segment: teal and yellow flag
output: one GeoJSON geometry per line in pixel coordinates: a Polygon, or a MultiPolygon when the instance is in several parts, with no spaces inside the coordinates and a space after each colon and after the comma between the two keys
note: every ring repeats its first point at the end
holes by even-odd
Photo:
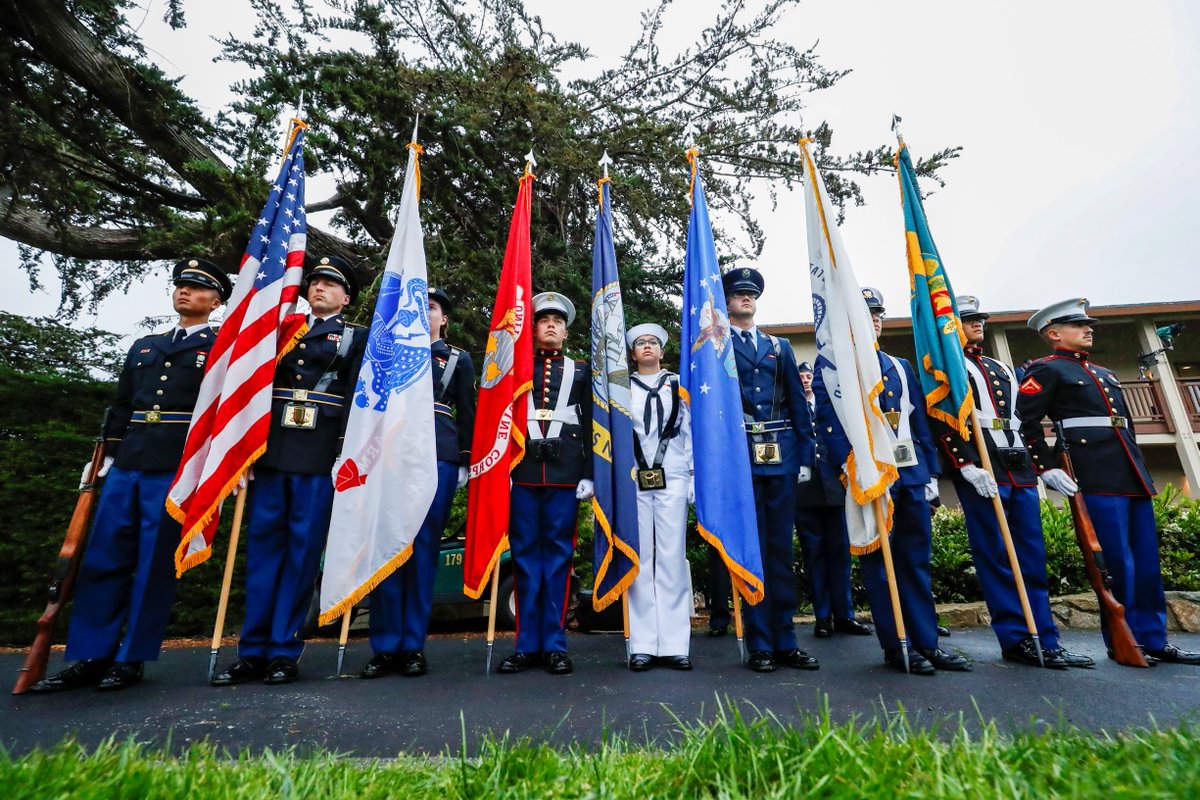
{"type": "Polygon", "coordinates": [[[901,137],[896,162],[905,224],[906,256],[910,279],[910,296],[918,375],[925,398],[929,416],[945,423],[967,439],[972,401],[962,348],[965,342],[951,284],[930,232],[918,187],[916,174],[906,145],[901,137]]]}

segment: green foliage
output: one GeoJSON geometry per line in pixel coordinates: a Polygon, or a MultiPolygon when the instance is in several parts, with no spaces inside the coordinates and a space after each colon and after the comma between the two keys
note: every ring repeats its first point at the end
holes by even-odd
{"type": "Polygon", "coordinates": [[[1200,731],[1194,725],[1122,731],[1120,735],[1094,734],[1064,725],[1004,735],[990,722],[973,732],[959,719],[949,719],[939,729],[924,730],[909,723],[902,708],[880,723],[833,723],[827,710],[794,727],[766,714],[743,715],[736,704],[719,700],[713,722],[680,723],[670,746],[636,744],[615,736],[594,747],[577,744],[559,748],[522,739],[486,737],[474,754],[401,755],[385,760],[352,758],[324,752],[301,755],[296,751],[230,754],[203,742],[176,754],[132,741],[110,741],[90,752],[73,742],[18,758],[0,752],[0,778],[9,797],[138,798],[215,798],[312,797],[361,800],[402,796],[411,800],[467,798],[602,798],[640,800],[691,798],[827,798],[910,797],[931,800],[979,797],[1046,798],[1190,797],[1200,791],[1200,731]]]}
{"type": "Polygon", "coordinates": [[[120,335],[94,328],[79,330],[65,325],[54,319],[41,317],[30,318],[0,311],[0,367],[27,374],[51,374],[77,380],[88,380],[97,373],[112,379],[117,378],[124,355],[119,348],[120,335]]]}

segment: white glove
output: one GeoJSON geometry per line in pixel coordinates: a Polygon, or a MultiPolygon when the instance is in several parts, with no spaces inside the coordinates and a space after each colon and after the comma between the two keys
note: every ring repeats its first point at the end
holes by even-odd
{"type": "Polygon", "coordinates": [[[687,497],[687,501],[689,505],[695,505],[695,483],[694,476],[689,477],[689,478],[689,483],[687,497]]]}
{"type": "Polygon", "coordinates": [[[805,466],[801,466],[797,478],[797,483],[799,484],[807,482],[812,478],[812,471],[810,467],[805,466]]]}
{"type": "Polygon", "coordinates": [[[238,481],[232,491],[232,495],[236,497],[240,491],[245,490],[248,484],[248,481],[254,481],[254,476],[253,467],[251,467],[239,477],[238,481]]]}
{"type": "Polygon", "coordinates": [[[456,489],[462,489],[468,483],[469,473],[467,467],[460,466],[458,469],[456,489]]]}
{"type": "Polygon", "coordinates": [[[1067,497],[1072,497],[1078,490],[1078,484],[1068,475],[1061,469],[1055,468],[1047,470],[1041,474],[1041,478],[1047,487],[1052,489],[1067,497]]]}
{"type": "Polygon", "coordinates": [[[594,484],[592,480],[588,479],[583,479],[577,484],[576,494],[576,498],[581,501],[589,501],[594,495],[594,484]]]}
{"type": "Polygon", "coordinates": [[[939,497],[939,484],[937,478],[931,478],[928,484],[924,488],[925,501],[930,502],[939,497]]]}
{"type": "MultiPolygon", "coordinates": [[[[105,456],[100,467],[93,481],[101,479],[107,475],[115,460],[113,456],[105,456]]],[[[89,474],[91,467],[90,459],[84,466],[80,478],[79,489],[83,490],[89,481],[89,474]]]]}
{"type": "Polygon", "coordinates": [[[995,497],[998,493],[998,488],[995,480],[988,472],[973,464],[969,464],[962,467],[960,471],[962,478],[972,485],[976,492],[982,497],[988,498],[995,497]]]}

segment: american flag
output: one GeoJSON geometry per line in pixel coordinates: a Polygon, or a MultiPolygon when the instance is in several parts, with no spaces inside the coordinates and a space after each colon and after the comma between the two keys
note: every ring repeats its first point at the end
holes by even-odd
{"type": "Polygon", "coordinates": [[[272,405],[272,391],[276,363],[306,331],[305,316],[296,312],[306,246],[303,144],[304,123],[294,120],[290,145],[246,249],[226,317],[211,351],[191,423],[183,457],[166,502],[168,513],[182,524],[182,539],[175,556],[177,576],[208,559],[221,505],[257,458],[265,451],[272,405]]]}

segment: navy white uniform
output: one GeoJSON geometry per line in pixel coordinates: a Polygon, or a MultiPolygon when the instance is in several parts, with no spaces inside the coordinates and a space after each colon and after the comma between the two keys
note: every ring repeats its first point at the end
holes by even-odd
{"type": "MultiPolygon", "coordinates": [[[[794,500],[798,476],[802,468],[811,470],[816,455],[810,411],[798,373],[798,367],[790,342],[754,329],[731,328],[745,421],[757,515],[756,523],[764,574],[764,599],[758,604],[744,606],[747,650],[773,657],[796,652],[797,642],[793,617],[797,608],[793,559],[794,500]]],[[[723,277],[726,297],[744,291],[762,292],[762,276],[754,269],[736,268],[723,277]]]]}
{"type": "MultiPolygon", "coordinates": [[[[433,603],[433,593],[442,539],[457,486],[459,469],[469,466],[475,412],[475,371],[469,354],[438,339],[431,346],[438,484],[431,507],[413,543],[413,550],[408,560],[377,587],[370,596],[370,640],[373,653],[414,654],[423,650],[433,603]]],[[[445,301],[442,310],[449,310],[445,301]]]]}
{"type": "MultiPolygon", "coordinates": [[[[1051,613],[1045,551],[1036,476],[1020,435],[1021,421],[1016,408],[1018,379],[1013,367],[983,354],[981,346],[965,345],[964,354],[980,426],[1017,556],[1034,620],[1043,650],[1058,650],[1058,631],[1051,613]]],[[[992,621],[991,625],[1003,651],[1015,647],[1029,636],[1014,577],[991,498],[981,496],[960,472],[964,467],[981,465],[977,441],[965,439],[943,422],[934,423],[945,473],[951,477],[964,513],[973,562],[992,621]]],[[[962,296],[957,302],[962,321],[988,316],[979,312],[976,299],[962,296]]]]}

